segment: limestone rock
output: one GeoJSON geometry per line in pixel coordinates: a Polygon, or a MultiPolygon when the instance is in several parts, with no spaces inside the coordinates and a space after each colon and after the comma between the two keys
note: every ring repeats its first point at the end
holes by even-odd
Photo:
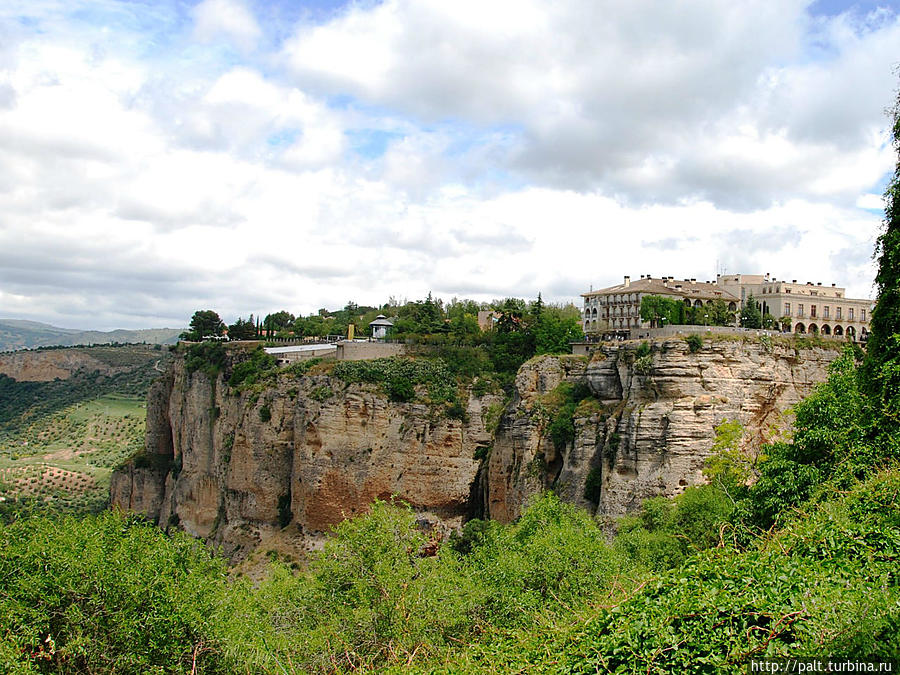
{"type": "Polygon", "coordinates": [[[453,528],[472,515],[512,521],[534,495],[551,488],[567,501],[599,515],[619,515],[637,509],[643,499],[657,495],[672,496],[703,480],[701,467],[712,446],[716,424],[737,419],[747,428],[746,443],[756,446],[789,423],[784,413],[826,377],[827,366],[839,352],[822,348],[799,351],[790,346],[738,340],[708,339],[696,354],[681,339],[670,339],[653,343],[648,367],[634,368],[636,343],[603,346],[590,357],[539,357],[523,365],[516,378],[513,398],[503,409],[495,432],[484,424],[502,406],[500,396],[469,397],[464,421],[446,418],[420,403],[392,403],[374,385],[347,384],[325,375],[281,376],[273,386],[255,393],[230,391],[222,374],[214,381],[201,372],[187,374],[183,358],[176,358],[148,396],[146,454],[172,467],[170,471],[125,466],[112,477],[111,503],[143,513],[163,526],[177,526],[222,548],[236,560],[263,541],[281,540],[303,548],[316,545],[323,533],[343,519],[365,512],[374,500],[396,496],[412,505],[424,523],[453,528]],[[549,418],[542,401],[563,381],[586,384],[595,398],[575,416],[575,441],[558,450],[547,436],[549,418]]]}

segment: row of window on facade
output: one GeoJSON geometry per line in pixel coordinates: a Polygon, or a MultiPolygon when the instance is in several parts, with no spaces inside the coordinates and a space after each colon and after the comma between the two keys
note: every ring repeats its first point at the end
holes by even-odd
{"type": "MultiPolygon", "coordinates": [[[[622,328],[637,328],[641,327],[641,322],[639,318],[629,319],[631,318],[619,319],[614,318],[605,322],[611,329],[622,328]]],[[[598,326],[597,318],[592,320],[585,320],[584,325],[584,330],[596,330],[598,326]]]]}
{"type": "MultiPolygon", "coordinates": [[[[601,317],[620,316],[636,316],[640,313],[636,304],[616,308],[603,310],[601,317]]],[[[584,319],[593,319],[598,317],[598,311],[595,306],[593,309],[585,309],[584,314],[584,319]]],[[[735,302],[729,302],[728,307],[729,311],[737,311],[737,306],[735,302]]],[[[704,303],[699,299],[693,300],[693,307],[702,307],[704,303]]],[[[683,301],[686,306],[690,307],[692,304],[690,299],[684,299],[683,301]]],[[[709,300],[705,303],[709,305],[713,304],[714,300],[709,300]]]]}
{"type": "MultiPolygon", "coordinates": [[[[852,338],[856,339],[856,329],[852,326],[847,326],[846,330],[839,325],[831,327],[827,324],[822,325],[821,328],[812,322],[808,327],[802,323],[797,323],[794,328],[794,332],[800,334],[816,334],[831,335],[839,337],[846,335],[852,338]]],[[[869,337],[866,327],[862,327],[860,334],[861,339],[865,340],[869,337]]]]}
{"type": "MultiPolygon", "coordinates": [[[[796,317],[805,317],[805,308],[803,303],[797,303],[796,317]]],[[[830,319],[830,306],[823,306],[822,318],[826,319],[830,319]]],[[[817,305],[810,305],[810,311],[809,318],[817,318],[817,305]]],[[[787,302],[783,304],[785,316],[791,316],[791,303],[787,302]]],[[[842,320],[842,307],[835,307],[835,320],[842,320]]],[[[859,321],[866,322],[866,309],[860,309],[859,316],[859,321]]],[[[847,320],[854,321],[854,308],[850,307],[848,310],[847,320]]]]}

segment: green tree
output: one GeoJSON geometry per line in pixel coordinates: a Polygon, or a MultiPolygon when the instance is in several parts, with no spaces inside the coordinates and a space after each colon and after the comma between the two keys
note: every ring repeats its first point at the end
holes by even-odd
{"type": "Polygon", "coordinates": [[[745,328],[759,329],[763,327],[763,318],[758,304],[751,292],[748,296],[741,310],[741,326],[745,328]]]}
{"type": "Polygon", "coordinates": [[[256,336],[256,332],[253,315],[246,321],[239,317],[234,324],[229,325],[228,330],[228,335],[231,340],[253,340],[256,336]]]}
{"type": "Polygon", "coordinates": [[[571,352],[570,342],[583,339],[583,332],[581,327],[580,312],[571,305],[566,308],[551,306],[542,308],[539,320],[535,321],[531,331],[534,336],[535,354],[562,354],[571,352]]]}
{"type": "MultiPolygon", "coordinates": [[[[900,427],[900,159],[898,159],[893,176],[885,192],[885,214],[882,232],[877,241],[875,254],[878,259],[878,269],[875,280],[877,291],[877,299],[871,319],[871,332],[867,345],[867,355],[863,370],[865,390],[874,408],[874,427],[889,456],[900,457],[900,436],[897,432],[900,427]]],[[[900,94],[893,109],[892,139],[895,148],[900,155],[900,94]]]]}
{"type": "Polygon", "coordinates": [[[282,310],[268,315],[264,318],[263,324],[267,332],[271,334],[284,330],[291,326],[295,320],[295,316],[286,310],[282,310]]]}
{"type": "Polygon", "coordinates": [[[640,320],[651,322],[651,327],[663,327],[667,325],[679,325],[685,323],[685,306],[682,301],[664,296],[650,295],[641,297],[640,320]]]}
{"type": "Polygon", "coordinates": [[[728,305],[724,300],[716,298],[712,303],[708,303],[704,309],[709,318],[707,323],[717,326],[729,326],[734,324],[735,318],[735,312],[729,309],[728,305]]]}
{"type": "Polygon", "coordinates": [[[212,310],[198,310],[193,315],[189,326],[189,330],[182,333],[181,338],[186,340],[195,341],[199,341],[209,336],[213,336],[217,337],[223,335],[226,327],[224,323],[216,312],[212,310]]]}

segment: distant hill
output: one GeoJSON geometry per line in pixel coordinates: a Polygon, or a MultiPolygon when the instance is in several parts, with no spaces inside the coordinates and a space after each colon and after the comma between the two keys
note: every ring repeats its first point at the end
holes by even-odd
{"type": "Polygon", "coordinates": [[[89,331],[62,328],[38,322],[13,319],[0,319],[0,351],[8,351],[41,347],[120,343],[174,344],[177,340],[178,336],[184,329],[172,329],[168,328],[135,330],[89,331]]]}

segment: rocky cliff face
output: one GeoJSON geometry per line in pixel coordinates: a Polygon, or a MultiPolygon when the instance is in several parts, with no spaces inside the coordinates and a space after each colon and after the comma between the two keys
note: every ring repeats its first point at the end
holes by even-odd
{"type": "Polygon", "coordinates": [[[788,345],[736,340],[706,340],[699,352],[691,353],[686,342],[678,338],[653,343],[650,353],[639,358],[636,343],[600,347],[586,363],[573,358],[542,359],[525,365],[517,376],[518,403],[506,410],[487,465],[486,512],[492,519],[513,520],[531,496],[550,487],[566,500],[600,515],[620,515],[638,508],[642,500],[656,495],[674,496],[687,486],[701,483],[703,462],[709,455],[718,423],[735,419],[745,426],[744,446],[757,447],[791,424],[784,413],[827,377],[827,366],[839,353],[833,348],[796,349],[788,345]],[[595,399],[576,409],[574,443],[558,449],[544,431],[548,421],[542,409],[542,401],[563,381],[587,383],[595,399]]]}
{"type": "Polygon", "coordinates": [[[372,500],[396,495],[411,504],[425,521],[451,527],[472,514],[507,521],[516,518],[530,497],[547,488],[596,514],[618,515],[637,508],[643,498],[660,494],[672,495],[702,480],[701,466],[712,444],[715,424],[736,418],[749,429],[748,442],[766,438],[772,424],[783,424],[781,413],[826,377],[826,366],[838,353],[827,349],[804,350],[736,341],[708,341],[697,354],[690,353],[684,340],[658,341],[635,369],[635,345],[603,346],[590,360],[577,357],[542,357],[525,364],[517,376],[514,397],[504,405],[499,396],[469,397],[464,421],[444,417],[420,403],[392,403],[372,385],[346,384],[327,375],[284,377],[263,392],[237,394],[226,386],[223,374],[212,380],[201,372],[188,374],[179,358],[149,392],[146,456],[113,474],[111,494],[112,504],[141,512],[165,527],[177,525],[196,536],[222,545],[226,553],[236,558],[273,535],[303,547],[340,520],[365,511],[372,500]],[[574,441],[557,448],[548,436],[547,400],[563,381],[589,386],[592,395],[576,409],[574,441]]]}
{"type": "Polygon", "coordinates": [[[388,499],[394,494],[412,505],[424,520],[443,526],[458,524],[470,512],[470,493],[481,463],[479,458],[492,440],[482,421],[484,408],[499,404],[499,396],[469,397],[465,422],[439,415],[422,403],[392,403],[372,385],[347,384],[326,376],[280,377],[277,384],[259,394],[230,392],[222,375],[213,381],[201,372],[188,374],[180,358],[149,392],[146,455],[115,473],[111,485],[111,504],[141,512],[162,525],[177,525],[194,535],[222,545],[227,555],[238,557],[275,533],[302,548],[317,540],[317,536],[345,518],[364,512],[375,498],[388,499]],[[160,471],[157,467],[171,464],[171,470],[160,471]]]}
{"type": "Polygon", "coordinates": [[[18,381],[48,382],[57,379],[65,380],[80,371],[88,373],[95,371],[102,375],[111,375],[128,371],[156,361],[161,361],[165,355],[146,345],[130,345],[117,347],[72,348],[32,351],[9,352],[0,354],[0,373],[18,381]]]}

